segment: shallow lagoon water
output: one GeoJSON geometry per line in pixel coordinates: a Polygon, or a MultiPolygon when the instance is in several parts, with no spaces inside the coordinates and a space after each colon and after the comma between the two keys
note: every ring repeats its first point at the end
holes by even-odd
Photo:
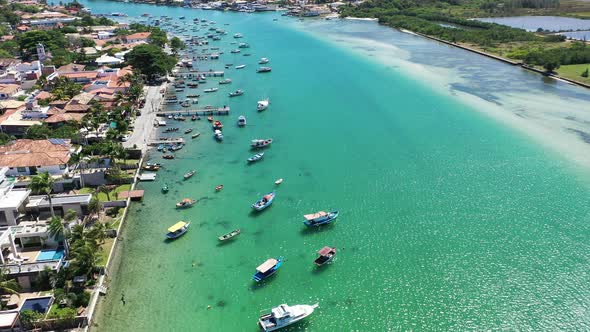
{"type": "Polygon", "coordinates": [[[551,31],[585,30],[590,29],[590,20],[556,16],[520,16],[516,17],[505,17],[483,18],[477,18],[481,21],[501,24],[530,31],[535,31],[540,28],[551,31]]]}
{"type": "MultiPolygon", "coordinates": [[[[274,15],[241,15],[88,0],[87,5],[103,12],[123,12],[137,16],[144,12],[173,16],[202,17],[229,24],[227,31],[243,33],[254,56],[237,59],[247,64],[247,70],[226,72],[233,85],[199,101],[203,104],[229,103],[233,114],[224,121],[224,143],[214,142],[208,122],[185,122],[202,133],[159,172],[157,182],[140,185],[148,191],[143,203],[133,205],[117,252],[120,264],[100,309],[97,331],[255,331],[258,311],[282,303],[321,303],[310,320],[287,330],[342,331],[508,329],[587,329],[589,320],[585,312],[590,292],[587,285],[590,196],[583,167],[513,122],[496,115],[500,109],[512,116],[515,110],[505,105],[518,105],[532,120],[544,117],[531,95],[542,95],[542,104],[582,105],[590,99],[586,91],[560,83],[545,83],[540,77],[402,33],[391,33],[363,22],[297,22],[274,15]],[[342,211],[337,223],[311,232],[302,225],[302,214],[333,207],[342,211]],[[257,287],[250,279],[256,267],[268,257],[286,256],[286,263],[271,280],[257,287]],[[249,139],[272,136],[275,141],[262,162],[247,167],[249,139]],[[251,213],[250,204],[273,188],[276,178],[285,178],[272,207],[260,214],[251,213]],[[326,244],[340,248],[334,263],[321,270],[314,267],[315,252],[326,244]],[[192,220],[191,230],[178,241],[164,242],[165,229],[179,219],[192,220]],[[257,58],[269,57],[274,71],[267,76],[254,73],[257,58]],[[219,245],[216,237],[239,226],[243,233],[231,244],[219,245]],[[200,199],[196,207],[179,212],[172,205],[184,196],[200,199]],[[272,105],[263,114],[254,111],[257,99],[269,96],[272,105]],[[232,126],[239,114],[248,116],[248,126],[242,129],[232,126]],[[243,87],[246,95],[229,100],[225,93],[243,87]],[[195,167],[199,173],[187,181],[182,181],[182,174],[195,167]],[[171,186],[166,196],[158,191],[164,181],[171,186]],[[217,194],[213,188],[222,182],[226,187],[217,194]],[[127,305],[118,301],[124,292],[127,305]]],[[[236,61],[228,54],[217,66],[236,61]]],[[[581,117],[586,108],[573,108],[581,117]]],[[[151,160],[161,161],[157,152],[151,160]]],[[[574,134],[569,142],[580,141],[574,134]]]]}

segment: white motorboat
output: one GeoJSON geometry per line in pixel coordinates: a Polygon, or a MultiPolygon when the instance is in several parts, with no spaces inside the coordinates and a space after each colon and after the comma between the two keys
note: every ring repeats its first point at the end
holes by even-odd
{"type": "Polygon", "coordinates": [[[246,121],[246,117],[242,115],[241,114],[238,118],[238,122],[237,123],[239,127],[241,127],[245,126],[247,122],[246,121]]]}
{"type": "Polygon", "coordinates": [[[242,69],[246,67],[246,65],[239,65],[234,68],[236,69],[242,69]]]}
{"type": "Polygon", "coordinates": [[[257,110],[259,111],[263,111],[267,108],[269,104],[269,100],[267,99],[263,99],[265,100],[258,101],[257,106],[257,110]]]}
{"type": "Polygon", "coordinates": [[[270,331],[274,331],[295,323],[304,319],[313,313],[314,311],[319,305],[317,303],[313,305],[298,305],[290,306],[286,304],[282,304],[276,307],[272,308],[270,313],[262,315],[259,319],[258,323],[261,329],[266,332],[270,331]]]}
{"type": "Polygon", "coordinates": [[[240,33],[236,33],[235,35],[234,33],[234,38],[241,38],[244,36],[240,33]]]}
{"type": "Polygon", "coordinates": [[[268,146],[273,142],[272,138],[268,139],[255,139],[251,141],[251,147],[254,148],[264,148],[268,146]]]}
{"type": "Polygon", "coordinates": [[[218,91],[218,88],[210,88],[202,90],[206,93],[210,93],[218,91]]]}
{"type": "Polygon", "coordinates": [[[214,132],[214,136],[218,141],[222,141],[223,139],[223,135],[221,130],[215,130],[214,132]]]}
{"type": "Polygon", "coordinates": [[[269,59],[268,58],[264,58],[264,57],[260,59],[258,63],[261,64],[265,64],[269,62],[269,59]]]}

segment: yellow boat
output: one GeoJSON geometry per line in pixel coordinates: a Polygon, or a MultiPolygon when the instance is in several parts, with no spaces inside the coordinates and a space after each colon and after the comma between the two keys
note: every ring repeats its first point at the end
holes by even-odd
{"type": "Polygon", "coordinates": [[[185,234],[190,226],[190,222],[179,221],[179,222],[168,228],[168,232],[165,236],[169,239],[175,239],[185,234]]]}

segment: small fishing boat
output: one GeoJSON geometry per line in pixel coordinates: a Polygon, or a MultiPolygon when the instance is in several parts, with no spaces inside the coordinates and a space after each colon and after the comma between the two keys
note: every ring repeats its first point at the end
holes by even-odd
{"type": "Polygon", "coordinates": [[[260,59],[258,63],[261,64],[265,64],[269,62],[269,59],[268,58],[264,58],[264,57],[260,59]]]}
{"type": "Polygon", "coordinates": [[[194,114],[191,118],[191,121],[196,121],[197,120],[197,116],[195,115],[194,114]]]}
{"type": "Polygon", "coordinates": [[[232,37],[237,38],[242,38],[243,36],[241,33],[237,33],[232,37]]]}
{"type": "Polygon", "coordinates": [[[244,65],[239,65],[234,68],[236,69],[242,69],[246,67],[246,65],[242,64],[244,65]]]}
{"type": "Polygon", "coordinates": [[[181,201],[177,203],[176,204],[176,208],[185,208],[192,207],[197,201],[192,199],[186,198],[181,201]]]}
{"type": "Polygon", "coordinates": [[[174,155],[170,154],[167,154],[163,155],[163,158],[166,159],[174,159],[175,157],[174,155]]]}
{"type": "Polygon", "coordinates": [[[198,132],[196,133],[191,136],[192,139],[196,138],[200,136],[200,132],[198,132]]]}
{"type": "Polygon", "coordinates": [[[230,52],[231,53],[236,54],[241,52],[241,50],[239,49],[235,49],[230,52]]]}
{"type": "Polygon", "coordinates": [[[226,241],[231,239],[235,237],[241,233],[241,231],[239,228],[228,233],[218,237],[219,241],[226,241]]]}
{"type": "Polygon", "coordinates": [[[162,193],[167,193],[169,190],[169,188],[167,184],[163,184],[161,189],[162,193]]]}
{"type": "Polygon", "coordinates": [[[228,84],[232,83],[232,80],[228,78],[229,79],[226,79],[219,81],[219,84],[224,85],[224,84],[228,84]]]}
{"type": "Polygon", "coordinates": [[[190,178],[191,177],[196,173],[196,170],[192,170],[184,174],[184,176],[183,176],[185,180],[190,178]]]}
{"type": "Polygon", "coordinates": [[[194,130],[191,128],[187,129],[183,132],[186,134],[190,133],[194,130]]]}
{"type": "Polygon", "coordinates": [[[237,124],[239,127],[243,127],[245,126],[247,122],[246,121],[246,117],[242,115],[241,114],[238,118],[237,124]]]}
{"type": "Polygon", "coordinates": [[[214,135],[215,139],[219,141],[223,141],[223,135],[221,131],[222,130],[215,130],[214,135]]]}
{"type": "Polygon", "coordinates": [[[263,210],[272,204],[275,198],[276,194],[275,192],[270,192],[262,197],[262,198],[253,204],[252,203],[252,208],[258,211],[262,211],[263,210]]]}
{"type": "Polygon", "coordinates": [[[222,190],[224,186],[221,184],[215,187],[216,192],[217,191],[221,191],[222,190]]]}
{"type": "Polygon", "coordinates": [[[331,261],[335,255],[337,251],[338,250],[334,247],[324,246],[321,250],[317,251],[320,256],[318,258],[314,260],[314,264],[318,265],[316,266],[321,266],[331,261]]]}
{"type": "Polygon", "coordinates": [[[267,99],[263,99],[265,100],[258,101],[257,104],[257,111],[262,111],[266,110],[269,104],[269,100],[267,99]]]}
{"type": "Polygon", "coordinates": [[[214,117],[211,116],[207,117],[207,120],[210,122],[214,121],[213,120],[213,118],[214,117]]]}
{"type": "Polygon", "coordinates": [[[280,185],[284,180],[283,178],[279,178],[281,179],[277,179],[275,182],[275,185],[280,185]]]}
{"type": "Polygon", "coordinates": [[[338,217],[339,213],[338,211],[324,212],[326,211],[320,211],[313,214],[308,214],[304,215],[304,223],[306,226],[313,227],[331,223],[338,217]]]}
{"type": "Polygon", "coordinates": [[[154,165],[149,165],[147,164],[142,167],[143,170],[152,171],[158,171],[160,168],[160,166],[154,165]]]}
{"type": "Polygon", "coordinates": [[[216,130],[222,130],[223,126],[222,122],[218,120],[217,120],[213,122],[213,129],[216,130]]]}
{"type": "Polygon", "coordinates": [[[244,53],[243,56],[251,56],[251,53],[244,53]]]}
{"type": "Polygon", "coordinates": [[[313,305],[299,305],[289,306],[286,304],[282,304],[277,307],[272,308],[270,313],[260,316],[258,323],[263,332],[275,331],[282,328],[300,321],[312,314],[319,305],[317,303],[313,305]]]}
{"type": "Polygon", "coordinates": [[[240,89],[239,89],[234,92],[229,93],[229,97],[234,97],[243,95],[244,91],[240,89]]]}
{"type": "Polygon", "coordinates": [[[179,221],[179,222],[168,228],[168,232],[165,236],[169,239],[174,239],[178,238],[186,233],[190,225],[190,222],[179,221]]]}
{"type": "Polygon", "coordinates": [[[284,258],[282,257],[276,258],[278,259],[272,258],[268,259],[262,264],[256,268],[256,273],[253,278],[257,283],[273,275],[282,265],[284,258]]]}
{"type": "Polygon", "coordinates": [[[272,70],[272,68],[270,67],[261,67],[257,69],[257,73],[264,73],[271,72],[272,70]]]}
{"type": "Polygon", "coordinates": [[[239,43],[238,47],[241,48],[248,48],[251,46],[247,43],[239,43]]]}
{"type": "Polygon", "coordinates": [[[273,140],[271,139],[255,139],[251,141],[251,147],[254,148],[264,148],[272,144],[273,140]]]}
{"type": "Polygon", "coordinates": [[[158,144],[157,151],[163,151],[165,150],[165,146],[164,144],[160,144],[159,146],[158,144]]]}
{"type": "Polygon", "coordinates": [[[258,161],[262,159],[264,155],[264,153],[258,153],[247,159],[247,161],[251,163],[254,162],[258,161]]]}
{"type": "Polygon", "coordinates": [[[206,93],[210,93],[218,91],[218,88],[209,88],[202,90],[206,93]]]}

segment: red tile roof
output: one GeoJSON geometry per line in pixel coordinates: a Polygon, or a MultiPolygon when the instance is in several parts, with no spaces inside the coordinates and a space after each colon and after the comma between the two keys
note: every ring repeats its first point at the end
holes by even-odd
{"type": "Polygon", "coordinates": [[[69,140],[40,140],[21,139],[10,142],[6,145],[0,147],[0,165],[4,166],[13,167],[45,166],[49,166],[67,164],[70,159],[70,150],[71,146],[69,140]]]}

